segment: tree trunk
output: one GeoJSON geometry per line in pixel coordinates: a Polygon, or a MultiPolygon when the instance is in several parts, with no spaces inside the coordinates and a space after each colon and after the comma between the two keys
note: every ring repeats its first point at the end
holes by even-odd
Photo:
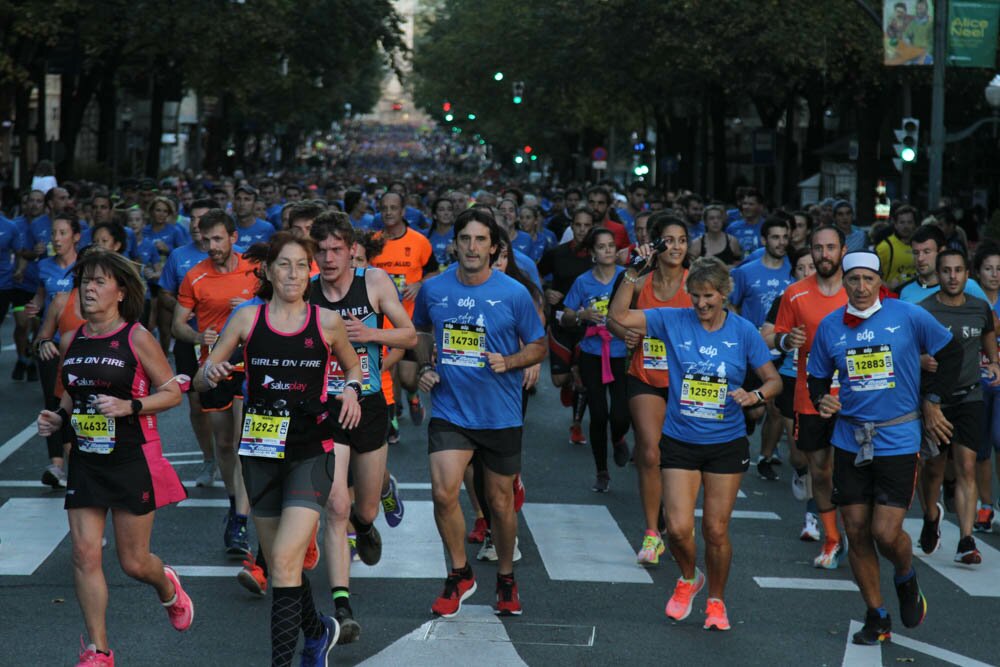
{"type": "Polygon", "coordinates": [[[153,77],[152,91],[150,105],[150,126],[148,138],[144,172],[147,177],[156,178],[160,170],[160,159],[163,124],[163,115],[165,100],[163,84],[155,74],[151,73],[153,77]]]}
{"type": "Polygon", "coordinates": [[[786,123],[784,137],[784,147],[782,162],[783,166],[782,175],[783,176],[781,201],[776,203],[794,203],[796,207],[798,203],[797,192],[797,185],[800,179],[797,145],[795,140],[796,126],[797,97],[793,95],[789,99],[786,111],[786,123]]]}
{"type": "Polygon", "coordinates": [[[37,65],[34,75],[38,93],[38,106],[36,116],[35,132],[37,148],[37,159],[51,159],[50,147],[47,141],[46,130],[46,118],[47,114],[46,105],[46,84],[47,62],[43,61],[37,65]]]}
{"type": "Polygon", "coordinates": [[[64,157],[57,166],[57,171],[62,178],[70,178],[74,175],[75,157],[75,149],[81,129],[86,109],[96,89],[98,81],[98,75],[92,72],[79,74],[63,73],[61,77],[61,95],[60,138],[64,151],[64,157]]]}

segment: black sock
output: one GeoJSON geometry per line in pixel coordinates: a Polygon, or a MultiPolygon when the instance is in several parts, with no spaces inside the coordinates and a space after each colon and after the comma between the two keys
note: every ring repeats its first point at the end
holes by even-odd
{"type": "Polygon", "coordinates": [[[587,394],[585,388],[574,389],[574,392],[573,422],[578,423],[582,422],[587,406],[587,394]]]}
{"type": "Polygon", "coordinates": [[[263,550],[262,546],[258,543],[258,549],[256,553],[255,560],[256,565],[261,568],[264,576],[267,577],[268,575],[268,567],[263,550]]]}
{"type": "Polygon", "coordinates": [[[507,583],[514,581],[514,576],[513,572],[506,574],[500,574],[498,571],[497,576],[497,582],[500,583],[502,582],[507,583]]]}
{"type": "Polygon", "coordinates": [[[302,609],[302,601],[301,586],[295,587],[273,587],[273,591],[271,614],[271,635],[272,667],[287,667],[291,665],[301,625],[302,609]]]}
{"type": "Polygon", "coordinates": [[[331,593],[335,607],[338,610],[345,607],[349,613],[353,613],[350,604],[350,595],[348,587],[339,586],[331,588],[331,593]]]}
{"type": "Polygon", "coordinates": [[[325,629],[314,604],[309,580],[303,572],[301,587],[301,625],[304,636],[310,639],[317,639],[322,637],[325,629]]]}
{"type": "Polygon", "coordinates": [[[467,565],[462,568],[452,568],[451,573],[459,576],[464,579],[469,579],[473,574],[471,566],[467,561],[467,565]]]}
{"type": "Polygon", "coordinates": [[[366,523],[362,522],[352,509],[350,520],[354,527],[357,535],[368,535],[372,529],[373,525],[372,523],[366,523]]]}
{"type": "Polygon", "coordinates": [[[229,513],[234,516],[236,512],[235,501],[235,496],[232,495],[228,496],[229,506],[229,513]]]}

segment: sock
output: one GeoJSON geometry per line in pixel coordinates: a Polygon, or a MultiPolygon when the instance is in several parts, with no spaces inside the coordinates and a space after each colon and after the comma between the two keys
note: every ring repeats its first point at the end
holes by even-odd
{"type": "Polygon", "coordinates": [[[472,574],[472,570],[471,566],[468,562],[463,568],[452,568],[451,572],[465,579],[471,578],[472,574]]]}
{"type": "Polygon", "coordinates": [[[894,574],[894,582],[897,586],[906,582],[912,579],[915,575],[915,570],[911,567],[909,571],[902,575],[894,574]]]}
{"type": "Polygon", "coordinates": [[[837,525],[836,513],[835,509],[831,509],[831,510],[820,512],[819,516],[822,522],[826,536],[826,540],[829,542],[839,542],[841,538],[837,525]]]}
{"type": "Polygon", "coordinates": [[[808,473],[808,466],[803,466],[800,468],[795,468],[795,470],[796,474],[800,477],[805,477],[808,473]]]}
{"type": "Polygon", "coordinates": [[[575,389],[574,394],[573,423],[581,423],[587,407],[587,396],[586,389],[575,389]]]}
{"type": "Polygon", "coordinates": [[[697,568],[695,568],[695,572],[693,577],[689,579],[688,579],[681,577],[681,579],[685,582],[689,584],[695,584],[697,581],[699,572],[697,568]]]}
{"type": "Polygon", "coordinates": [[[110,650],[106,651],[98,650],[100,649],[95,649],[97,653],[107,656],[111,657],[110,656],[111,653],[110,650]]]}
{"type": "Polygon", "coordinates": [[[887,617],[889,615],[884,607],[879,607],[874,609],[879,615],[879,617],[883,619],[887,617]]]}
{"type": "Polygon", "coordinates": [[[258,549],[256,553],[255,562],[258,567],[260,567],[265,577],[269,576],[268,575],[268,567],[262,547],[258,543],[258,549]]]}
{"type": "Polygon", "coordinates": [[[235,496],[231,495],[229,497],[228,495],[229,507],[229,513],[234,515],[236,511],[235,506],[235,496]]]}
{"type": "Polygon", "coordinates": [[[506,574],[500,574],[498,571],[497,576],[497,583],[509,583],[514,581],[514,576],[513,572],[506,574]]]}
{"type": "Polygon", "coordinates": [[[274,587],[271,610],[271,637],[272,667],[290,667],[298,638],[301,624],[302,606],[301,586],[295,587],[274,587]]]}
{"type": "Polygon", "coordinates": [[[248,516],[243,514],[234,514],[234,519],[238,526],[246,526],[248,522],[248,516]]]}
{"type": "Polygon", "coordinates": [[[807,502],[806,510],[814,514],[819,514],[818,506],[815,501],[814,498],[810,497],[807,502]]]}
{"type": "Polygon", "coordinates": [[[333,587],[331,590],[332,597],[336,609],[346,608],[350,613],[351,609],[349,588],[345,587],[333,587]]]}
{"type": "Polygon", "coordinates": [[[410,403],[415,405],[419,404],[420,400],[419,393],[411,393],[413,394],[408,393],[408,399],[410,403]]]}
{"type": "Polygon", "coordinates": [[[325,628],[315,607],[312,595],[311,586],[308,578],[303,574],[302,578],[301,591],[301,625],[304,636],[309,639],[317,639],[323,636],[325,628]]]}

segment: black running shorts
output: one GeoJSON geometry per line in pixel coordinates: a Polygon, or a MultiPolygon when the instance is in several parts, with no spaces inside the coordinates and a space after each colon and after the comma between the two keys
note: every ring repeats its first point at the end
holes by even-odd
{"type": "Polygon", "coordinates": [[[649,395],[656,396],[665,402],[668,400],[669,387],[662,388],[653,386],[630,374],[629,374],[626,381],[627,397],[630,401],[634,397],[641,395],[649,395]]]}
{"type": "Polygon", "coordinates": [[[942,405],[942,412],[944,416],[953,426],[954,430],[950,445],[959,445],[976,452],[981,448],[981,444],[985,414],[984,402],[980,400],[960,403],[952,405],[942,405]]]}
{"type": "Polygon", "coordinates": [[[782,391],[775,399],[775,405],[784,419],[794,419],[794,395],[796,383],[796,378],[783,375],[780,375],[782,382],[782,391]]]}
{"type": "Polygon", "coordinates": [[[497,429],[467,429],[453,424],[439,418],[432,418],[428,426],[428,454],[449,450],[469,450],[477,452],[486,468],[497,474],[506,475],[513,475],[521,472],[521,459],[522,427],[516,427],[497,429]]]}
{"type": "Polygon", "coordinates": [[[918,457],[917,453],[891,456],[875,456],[869,465],[858,467],[854,465],[856,454],[839,448],[834,447],[833,488],[831,499],[834,505],[841,506],[859,504],[875,504],[908,509],[911,503],[915,488],[918,457]]]}
{"type": "Polygon", "coordinates": [[[749,469],[749,441],[745,436],[729,442],[714,444],[694,444],[682,442],[663,435],[660,441],[660,469],[679,469],[718,474],[741,474],[749,469]]]}
{"type": "Polygon", "coordinates": [[[805,452],[821,451],[832,446],[832,437],[836,420],[833,418],[825,419],[816,414],[804,414],[798,413],[795,417],[795,434],[796,444],[799,450],[805,452]]]}
{"type": "MultiPolygon", "coordinates": [[[[357,426],[346,432],[348,441],[352,452],[363,453],[374,451],[385,445],[388,432],[388,412],[383,393],[379,392],[365,396],[361,402],[361,418],[357,426]]],[[[332,396],[329,400],[337,400],[332,396]]]]}

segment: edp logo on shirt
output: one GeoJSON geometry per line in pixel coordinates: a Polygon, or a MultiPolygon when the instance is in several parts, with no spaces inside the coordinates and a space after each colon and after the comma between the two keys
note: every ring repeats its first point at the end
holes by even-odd
{"type": "Polygon", "coordinates": [[[706,356],[711,357],[717,356],[718,352],[717,348],[713,346],[700,346],[699,349],[699,353],[706,356]]]}
{"type": "Polygon", "coordinates": [[[866,330],[857,334],[857,341],[863,341],[868,342],[872,341],[874,337],[874,333],[870,330],[866,330]]]}
{"type": "Polygon", "coordinates": [[[474,308],[476,303],[474,298],[468,297],[460,298],[457,303],[458,307],[470,308],[474,308]]]}

